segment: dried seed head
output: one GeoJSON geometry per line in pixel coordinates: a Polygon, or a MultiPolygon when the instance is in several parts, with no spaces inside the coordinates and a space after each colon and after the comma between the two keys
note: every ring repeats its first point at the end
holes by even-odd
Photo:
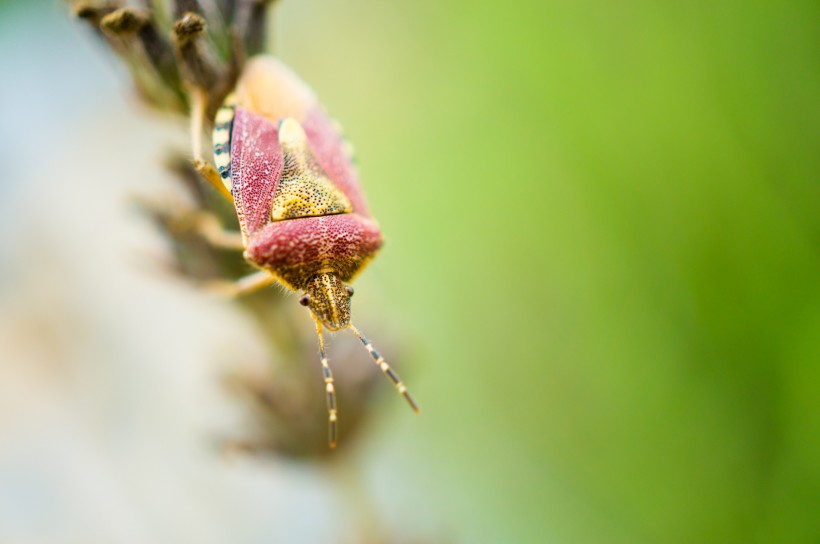
{"type": "Polygon", "coordinates": [[[175,44],[180,65],[187,80],[193,85],[209,93],[216,86],[220,79],[220,70],[216,55],[208,41],[204,39],[204,33],[207,27],[205,19],[196,13],[188,12],[173,25],[173,39],[175,44]]]}
{"type": "Polygon", "coordinates": [[[116,5],[110,4],[102,4],[102,5],[86,2],[77,2],[72,5],[72,10],[75,16],[85,20],[92,24],[95,28],[99,26],[101,19],[118,8],[116,5]]]}
{"type": "Polygon", "coordinates": [[[175,22],[173,29],[175,40],[178,46],[183,47],[187,45],[192,40],[198,37],[206,28],[206,23],[204,18],[197,14],[192,12],[184,13],[182,18],[175,22]]]}
{"type": "Polygon", "coordinates": [[[101,27],[110,32],[117,34],[131,33],[136,32],[148,25],[151,19],[150,13],[145,10],[137,8],[120,8],[104,16],[100,21],[101,27]]]}

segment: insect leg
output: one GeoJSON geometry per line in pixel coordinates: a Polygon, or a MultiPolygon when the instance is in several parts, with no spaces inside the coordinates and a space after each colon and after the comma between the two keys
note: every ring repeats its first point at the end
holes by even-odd
{"type": "Polygon", "coordinates": [[[214,214],[206,212],[198,212],[194,219],[195,230],[211,245],[217,248],[240,251],[244,250],[244,245],[241,233],[230,231],[223,229],[219,221],[214,214]]]}
{"type": "Polygon", "coordinates": [[[399,377],[384,359],[374,348],[370,342],[365,338],[355,326],[351,323],[349,326],[354,333],[360,340],[371,356],[382,371],[393,383],[398,391],[406,400],[415,413],[420,413],[420,409],[411,396],[399,377]]]}
{"type": "Polygon", "coordinates": [[[233,281],[222,281],[218,280],[205,282],[204,287],[208,291],[225,296],[234,297],[249,294],[275,282],[275,277],[265,270],[261,270],[233,281]]]}
{"type": "Polygon", "coordinates": [[[194,165],[199,174],[223,196],[233,202],[233,197],[224,184],[221,177],[214,167],[209,163],[200,159],[195,159],[194,165]]]}
{"type": "Polygon", "coordinates": [[[335,388],[333,377],[326,355],[321,322],[314,318],[318,337],[323,375],[326,390],[328,417],[328,444],[331,449],[336,448],[337,438],[337,423],[338,419],[336,403],[335,388]]]}

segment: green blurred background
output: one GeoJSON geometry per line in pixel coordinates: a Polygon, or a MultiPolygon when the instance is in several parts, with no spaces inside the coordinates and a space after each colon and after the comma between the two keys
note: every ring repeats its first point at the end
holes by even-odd
{"type": "MultiPolygon", "coordinates": [[[[416,512],[460,542],[647,542],[820,542],[820,288],[820,2],[468,1],[284,0],[275,17],[274,50],[312,85],[355,143],[362,177],[372,209],[388,238],[384,253],[362,279],[360,293],[379,282],[385,315],[371,316],[416,338],[420,355],[407,379],[425,411],[418,420],[396,408],[392,423],[382,425],[391,445],[380,462],[405,489],[391,517],[410,527],[416,512]]],[[[391,486],[376,484],[388,498],[391,486]]]]}
{"type": "MultiPolygon", "coordinates": [[[[501,519],[505,527],[488,542],[810,542],[818,538],[820,313],[818,253],[820,173],[820,6],[815,2],[472,2],[338,2],[323,18],[322,34],[339,36],[333,47],[299,54],[315,65],[311,76],[355,135],[370,199],[389,238],[381,270],[396,312],[429,339],[427,378],[418,388],[428,414],[421,432],[453,477],[441,494],[475,496],[474,524],[501,519]],[[320,58],[333,54],[326,72],[320,58]],[[347,24],[361,28],[347,36],[347,24]]],[[[284,57],[296,56],[308,17],[281,36],[284,57]]]]}

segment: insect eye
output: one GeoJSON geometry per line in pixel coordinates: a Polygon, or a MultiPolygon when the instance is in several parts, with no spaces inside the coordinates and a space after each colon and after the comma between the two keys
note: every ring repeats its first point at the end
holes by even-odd
{"type": "Polygon", "coordinates": [[[304,306],[308,306],[310,297],[308,296],[310,295],[306,294],[299,299],[299,303],[304,306]]]}
{"type": "Polygon", "coordinates": [[[345,288],[347,292],[349,297],[352,297],[354,293],[354,289],[352,287],[348,286],[345,287],[347,288],[345,288]]]}

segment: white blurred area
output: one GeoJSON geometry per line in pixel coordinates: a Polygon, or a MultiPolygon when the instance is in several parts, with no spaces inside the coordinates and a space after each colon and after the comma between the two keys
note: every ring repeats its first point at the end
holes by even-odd
{"type": "Polygon", "coordinates": [[[123,74],[87,30],[69,19],[59,4],[22,4],[0,17],[0,45],[5,81],[0,87],[0,146],[4,167],[0,193],[0,544],[65,543],[148,543],[357,542],[346,506],[328,471],[265,459],[223,458],[215,441],[239,421],[238,406],[221,391],[219,381],[228,360],[262,358],[261,347],[229,305],[152,272],[151,258],[164,252],[163,243],[148,221],[128,206],[130,196],[168,194],[173,183],[160,165],[170,144],[185,150],[187,133],[181,124],[176,136],[165,121],[130,103],[123,74]]]}

